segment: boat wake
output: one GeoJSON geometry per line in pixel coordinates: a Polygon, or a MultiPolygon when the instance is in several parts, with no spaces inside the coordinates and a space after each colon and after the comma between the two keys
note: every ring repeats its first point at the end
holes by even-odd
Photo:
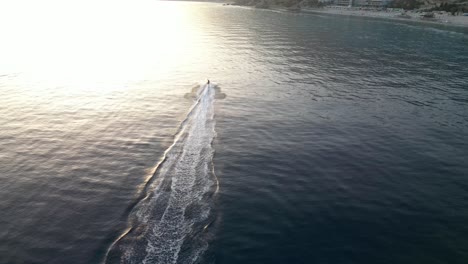
{"type": "Polygon", "coordinates": [[[144,196],[135,206],[129,216],[129,229],[111,245],[106,257],[105,263],[159,263],[163,264],[180,263],[197,263],[201,261],[208,247],[208,236],[207,228],[214,220],[214,215],[212,211],[213,195],[218,191],[218,182],[215,174],[212,161],[214,153],[212,142],[215,137],[214,104],[217,88],[213,85],[206,85],[192,91],[196,95],[194,104],[186,118],[182,123],[175,137],[174,142],[165,153],[163,158],[145,189],[144,196]]]}

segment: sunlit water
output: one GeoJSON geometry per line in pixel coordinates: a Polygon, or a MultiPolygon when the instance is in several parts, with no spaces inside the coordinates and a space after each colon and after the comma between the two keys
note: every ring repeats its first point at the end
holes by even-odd
{"type": "Polygon", "coordinates": [[[468,36],[466,30],[360,18],[280,12],[224,6],[220,4],[146,1],[4,1],[0,3],[0,263],[370,263],[465,263],[468,258],[468,87],[468,36]],[[202,85],[207,77],[213,82],[209,88],[202,85]]]}

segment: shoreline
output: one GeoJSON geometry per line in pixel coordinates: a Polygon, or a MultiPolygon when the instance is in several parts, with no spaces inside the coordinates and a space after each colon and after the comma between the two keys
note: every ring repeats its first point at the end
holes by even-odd
{"type": "Polygon", "coordinates": [[[343,7],[327,7],[321,8],[303,7],[299,10],[290,10],[283,6],[274,5],[267,8],[261,8],[253,6],[231,4],[227,3],[227,5],[245,7],[255,9],[262,9],[279,11],[292,12],[315,14],[348,16],[368,18],[382,19],[410,23],[414,23],[430,25],[434,25],[455,27],[463,29],[468,29],[468,16],[452,16],[446,14],[442,15],[435,12],[435,19],[421,19],[420,17],[422,13],[418,13],[409,11],[404,14],[408,17],[397,17],[402,13],[387,11],[365,10],[343,7]]]}
{"type": "Polygon", "coordinates": [[[348,16],[361,17],[382,19],[398,21],[403,22],[418,23],[434,25],[452,26],[464,28],[468,28],[468,16],[456,16],[444,15],[436,14],[435,19],[421,19],[420,17],[421,13],[411,12],[406,12],[407,18],[399,17],[400,13],[394,12],[363,10],[344,8],[302,8],[300,12],[322,14],[335,15],[348,16]]]}

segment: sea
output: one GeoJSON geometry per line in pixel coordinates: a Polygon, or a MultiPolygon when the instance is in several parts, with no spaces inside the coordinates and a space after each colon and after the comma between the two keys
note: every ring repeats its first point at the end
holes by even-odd
{"type": "Polygon", "coordinates": [[[458,27],[380,19],[249,8],[218,3],[111,0],[58,1],[5,0],[0,3],[0,264],[214,263],[219,264],[413,264],[468,263],[468,30],[458,27]]]}

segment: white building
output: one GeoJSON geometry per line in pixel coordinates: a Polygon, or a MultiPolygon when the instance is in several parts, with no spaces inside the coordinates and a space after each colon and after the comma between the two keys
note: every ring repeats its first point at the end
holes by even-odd
{"type": "Polygon", "coordinates": [[[334,4],[338,6],[357,7],[376,8],[380,8],[386,6],[390,0],[334,0],[334,4]]]}
{"type": "Polygon", "coordinates": [[[389,0],[356,0],[353,2],[353,6],[360,7],[376,8],[380,8],[385,6],[388,4],[389,0]]]}
{"type": "Polygon", "coordinates": [[[338,6],[342,6],[351,7],[353,4],[353,0],[335,0],[334,3],[334,4],[338,6]]]}

